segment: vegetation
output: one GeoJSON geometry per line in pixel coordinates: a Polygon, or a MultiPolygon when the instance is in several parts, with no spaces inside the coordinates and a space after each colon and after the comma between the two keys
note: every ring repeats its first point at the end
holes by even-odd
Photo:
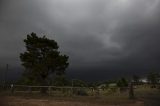
{"type": "Polygon", "coordinates": [[[54,79],[52,85],[57,86],[66,86],[71,85],[71,82],[64,76],[66,75],[57,75],[54,79]]]}
{"type": "MultiPolygon", "coordinates": [[[[117,91],[113,92],[103,95],[104,93],[102,90],[100,93],[99,99],[94,96],[89,96],[91,95],[85,96],[77,96],[75,95],[71,97],[69,96],[65,97],[63,96],[49,95],[51,96],[46,95],[34,94],[34,91],[32,94],[28,94],[28,95],[23,93],[23,95],[13,94],[15,95],[9,96],[7,98],[10,104],[9,106],[18,106],[22,105],[27,106],[34,106],[35,104],[38,106],[45,105],[50,106],[54,105],[63,106],[85,106],[83,105],[92,106],[109,106],[107,105],[124,106],[160,106],[159,100],[160,96],[160,92],[159,89],[152,88],[151,89],[149,85],[138,85],[136,89],[135,90],[135,94],[136,98],[131,100],[129,99],[128,98],[128,92],[120,93],[117,91]]],[[[53,93],[58,93],[58,91],[57,91],[53,93]]],[[[108,89],[104,90],[107,91],[107,90],[108,89]]]]}
{"type": "Polygon", "coordinates": [[[156,85],[156,83],[157,85],[160,79],[160,77],[159,73],[155,72],[150,72],[147,77],[148,80],[150,84],[152,84],[153,89],[156,85]]]}
{"type": "Polygon", "coordinates": [[[46,36],[40,37],[39,37],[35,34],[37,33],[31,33],[29,36],[28,34],[26,39],[24,39],[24,40],[26,47],[26,52],[20,54],[20,57],[22,64],[25,68],[26,69],[24,73],[24,80],[27,84],[31,84],[38,85],[36,84],[43,85],[47,85],[49,81],[48,82],[49,75],[56,73],[57,75],[61,75],[65,73],[65,70],[68,66],[69,65],[68,60],[69,57],[65,55],[61,55],[59,51],[58,50],[59,47],[56,41],[55,40],[51,40],[45,37],[46,36]]]}
{"type": "Polygon", "coordinates": [[[127,87],[128,85],[128,81],[124,78],[120,78],[122,79],[118,80],[117,85],[120,87],[127,87]]]}
{"type": "Polygon", "coordinates": [[[72,82],[72,86],[77,87],[87,87],[89,85],[84,81],[76,79],[73,79],[72,82]]]}
{"type": "MultiPolygon", "coordinates": [[[[105,102],[108,100],[109,102],[112,101],[111,105],[112,104],[118,101],[117,105],[118,104],[124,102],[136,101],[138,97],[139,98],[143,98],[146,92],[144,93],[142,88],[147,89],[150,94],[150,91],[155,91],[155,86],[158,86],[160,78],[160,77],[159,73],[154,72],[150,72],[147,77],[149,83],[140,83],[140,78],[137,74],[132,77],[133,80],[129,83],[129,82],[126,78],[122,78],[118,80],[113,80],[103,81],[88,83],[84,81],[77,79],[73,79],[69,80],[65,75],[65,70],[68,66],[69,65],[68,60],[69,56],[63,55],[58,51],[59,47],[56,41],[54,40],[49,39],[44,36],[43,37],[39,37],[34,33],[29,34],[31,35],[27,35],[27,37],[24,41],[26,46],[26,50],[25,52],[20,54],[20,58],[23,66],[25,68],[23,80],[19,80],[18,84],[19,83],[27,84],[25,85],[19,85],[12,87],[12,93],[15,95],[20,93],[25,94],[32,96],[38,95],[39,97],[39,92],[43,93],[47,93],[47,91],[51,98],[52,97],[62,97],[66,96],[66,97],[70,98],[70,96],[74,96],[75,97],[73,100],[77,99],[76,98],[80,98],[80,96],[85,96],[86,100],[92,98],[92,102],[93,102],[99,99],[96,98],[101,98],[102,101],[105,102]],[[148,86],[152,85],[152,88],[149,88],[148,86]],[[27,85],[34,85],[34,86],[25,86],[27,85]],[[13,93],[17,90],[19,92],[13,93]],[[133,100],[131,100],[127,99],[129,98],[133,100]],[[42,85],[40,86],[36,86],[37,85],[42,85]]],[[[156,88],[156,93],[159,93],[157,89],[156,88]]]]}

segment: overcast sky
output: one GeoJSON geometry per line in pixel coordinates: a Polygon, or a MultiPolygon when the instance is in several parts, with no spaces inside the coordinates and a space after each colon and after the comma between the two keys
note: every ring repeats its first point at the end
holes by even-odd
{"type": "Polygon", "coordinates": [[[124,76],[128,75],[139,74],[143,75],[149,71],[160,71],[160,24],[160,0],[0,0],[0,67],[3,68],[7,62],[11,68],[10,70],[20,67],[19,54],[25,50],[23,39],[25,39],[27,34],[34,32],[41,36],[45,35],[48,37],[57,41],[63,54],[65,54],[69,56],[70,65],[67,71],[68,71],[69,75],[75,78],[79,78],[83,79],[92,80],[92,79],[97,80],[115,78],[118,76],[124,76]]]}

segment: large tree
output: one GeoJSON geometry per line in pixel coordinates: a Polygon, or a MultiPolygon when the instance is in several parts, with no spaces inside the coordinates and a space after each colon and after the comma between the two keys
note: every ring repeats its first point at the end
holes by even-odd
{"type": "Polygon", "coordinates": [[[65,55],[60,54],[60,53],[58,50],[59,47],[56,41],[54,40],[49,39],[44,36],[43,37],[39,37],[35,34],[37,33],[32,33],[26,36],[28,37],[25,39],[24,40],[26,46],[26,50],[25,52],[20,54],[20,57],[22,64],[25,68],[25,73],[24,71],[25,78],[26,78],[28,82],[41,85],[47,85],[48,83],[48,81],[47,80],[50,75],[55,74],[64,74],[65,70],[68,66],[69,65],[68,60],[69,57],[65,55]]]}

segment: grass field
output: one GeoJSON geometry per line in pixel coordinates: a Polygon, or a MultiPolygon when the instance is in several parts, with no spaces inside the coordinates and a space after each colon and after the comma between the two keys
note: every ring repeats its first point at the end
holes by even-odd
{"type": "Polygon", "coordinates": [[[34,94],[23,95],[21,94],[7,95],[3,101],[4,104],[8,106],[160,106],[160,90],[158,89],[152,89],[149,87],[140,86],[135,89],[135,99],[132,100],[128,99],[128,93],[126,92],[123,93],[115,92],[111,94],[105,95],[101,95],[97,97],[93,96],[70,96],[66,97],[62,96],[50,96],[37,94],[33,95],[34,94]]]}

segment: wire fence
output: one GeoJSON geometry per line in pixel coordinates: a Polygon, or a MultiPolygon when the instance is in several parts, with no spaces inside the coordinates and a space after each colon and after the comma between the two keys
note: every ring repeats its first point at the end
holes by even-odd
{"type": "Polygon", "coordinates": [[[75,95],[84,96],[91,96],[98,97],[107,95],[116,93],[120,94],[121,93],[128,93],[129,89],[128,87],[118,88],[120,87],[111,87],[106,89],[90,87],[81,87],[65,86],[39,86],[23,85],[16,85],[10,84],[12,85],[4,85],[6,86],[1,85],[0,87],[1,91],[4,91],[8,93],[9,94],[14,95],[18,94],[23,95],[30,94],[32,95],[39,94],[43,93],[41,91],[45,89],[46,93],[47,94],[51,96],[77,96],[75,95]]]}

